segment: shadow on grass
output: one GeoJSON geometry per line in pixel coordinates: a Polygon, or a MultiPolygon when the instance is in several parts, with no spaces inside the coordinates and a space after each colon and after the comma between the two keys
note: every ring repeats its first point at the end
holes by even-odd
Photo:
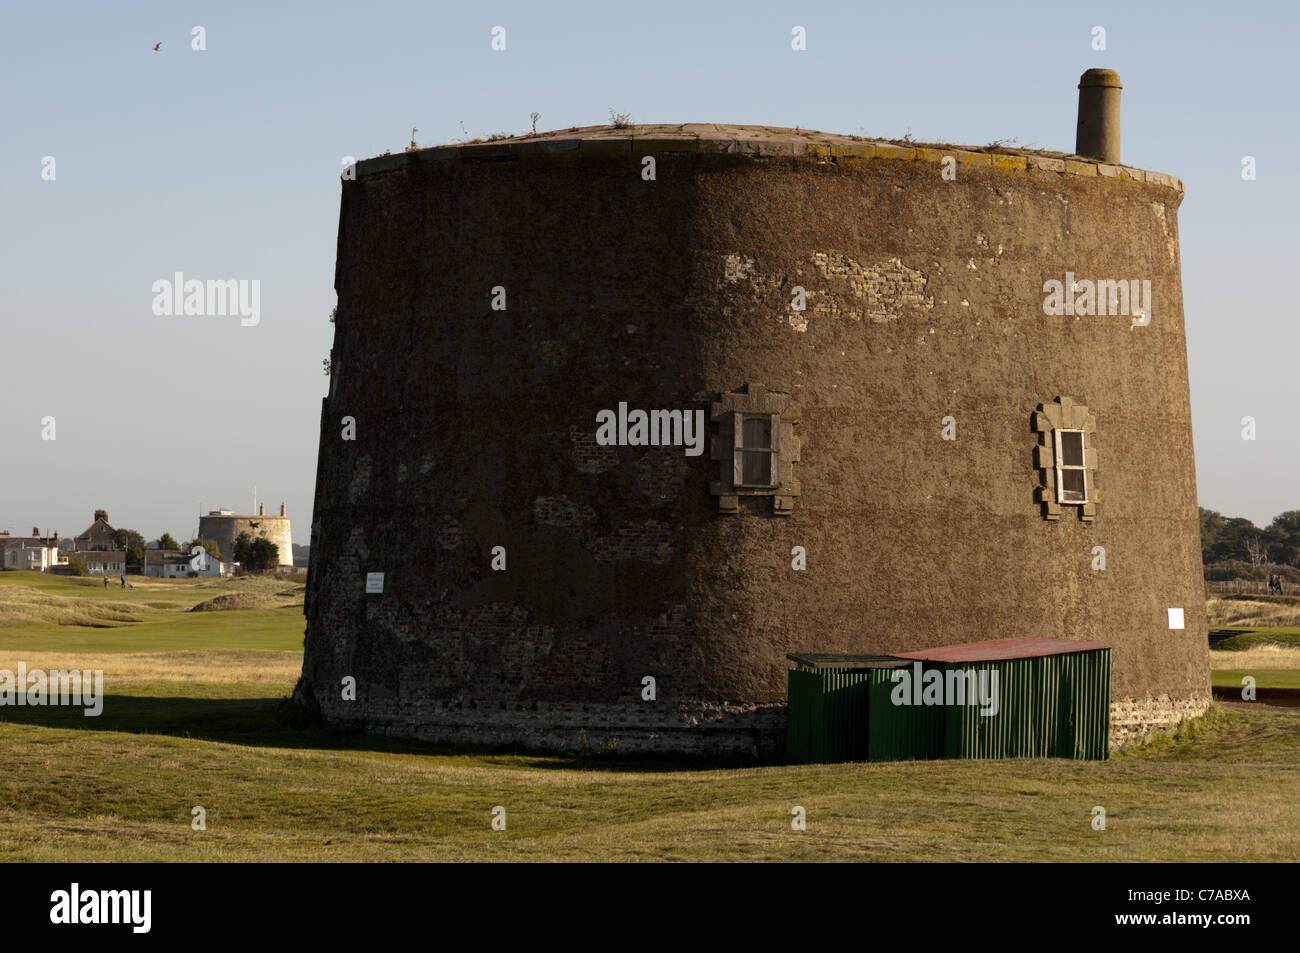
{"type": "Polygon", "coordinates": [[[1209,629],[1209,642],[1210,648],[1223,651],[1238,651],[1265,645],[1278,645],[1286,647],[1300,647],[1300,627],[1275,627],[1250,625],[1248,626],[1214,626],[1209,629]]]}
{"type": "Polygon", "coordinates": [[[1242,627],[1212,626],[1208,630],[1208,635],[1210,647],[1214,648],[1226,640],[1250,631],[1250,629],[1242,627]]]}
{"type": "Polygon", "coordinates": [[[102,714],[89,718],[79,706],[0,706],[0,724],[23,724],[49,728],[163,735],[255,747],[375,752],[502,759],[520,767],[621,772],[699,771],[733,767],[752,767],[766,763],[743,757],[712,757],[683,755],[623,754],[603,752],[559,753],[532,748],[520,743],[497,745],[446,744],[393,737],[331,726],[307,716],[288,697],[225,699],[105,695],[102,714]]]}

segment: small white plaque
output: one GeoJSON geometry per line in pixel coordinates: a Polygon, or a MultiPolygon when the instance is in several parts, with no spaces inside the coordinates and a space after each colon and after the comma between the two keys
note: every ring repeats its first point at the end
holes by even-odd
{"type": "Polygon", "coordinates": [[[384,589],[384,573],[367,573],[365,583],[365,593],[383,593],[384,589]]]}
{"type": "Polygon", "coordinates": [[[1184,608],[1168,608],[1169,629],[1184,630],[1184,608]]]}

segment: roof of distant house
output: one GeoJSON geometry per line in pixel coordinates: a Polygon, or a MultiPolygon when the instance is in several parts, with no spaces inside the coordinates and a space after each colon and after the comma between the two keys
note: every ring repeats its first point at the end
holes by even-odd
{"type": "Polygon", "coordinates": [[[94,522],[82,533],[75,538],[80,539],[86,539],[90,538],[92,534],[98,535],[106,532],[111,533],[115,532],[114,528],[108,523],[106,516],[96,517],[94,522]]]}
{"type": "Polygon", "coordinates": [[[145,565],[174,564],[188,564],[193,557],[188,551],[176,550],[148,549],[145,554],[145,565]]]}
{"type": "Polygon", "coordinates": [[[57,547],[58,543],[58,538],[47,538],[28,536],[22,536],[0,535],[0,546],[10,549],[30,548],[57,547]]]}

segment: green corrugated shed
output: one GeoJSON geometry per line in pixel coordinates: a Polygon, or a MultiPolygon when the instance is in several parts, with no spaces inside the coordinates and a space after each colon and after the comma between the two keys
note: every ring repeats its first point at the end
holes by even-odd
{"type": "MultiPolygon", "coordinates": [[[[948,708],[945,729],[945,756],[950,757],[1055,757],[1079,759],[1105,759],[1108,755],[1110,650],[1099,650],[1033,658],[981,662],[980,666],[1000,673],[1000,709],[996,715],[982,716],[978,707],[948,708]]],[[[953,665],[941,664],[945,672],[953,665]]]]}
{"type": "Polygon", "coordinates": [[[790,760],[804,762],[954,758],[1053,757],[1102,760],[1108,756],[1111,648],[1103,644],[1031,637],[971,643],[889,656],[790,655],[800,667],[791,671],[787,750],[790,760]],[[938,677],[946,689],[968,686],[973,675],[977,694],[958,703],[956,694],[944,704],[895,704],[901,686],[894,681],[898,668],[906,668],[909,685],[919,670],[924,681],[938,677]],[[981,671],[988,687],[997,672],[997,713],[984,714],[977,692],[981,671]]]}
{"type": "Polygon", "coordinates": [[[797,654],[789,656],[799,667],[788,672],[787,758],[794,763],[823,763],[867,760],[868,738],[873,681],[878,684],[881,673],[887,676],[890,668],[907,665],[907,660],[884,656],[842,656],[797,654]]]}
{"type": "MultiPolygon", "coordinates": [[[[881,671],[873,686],[870,703],[871,715],[869,723],[868,760],[875,761],[936,759],[945,757],[945,710],[941,707],[920,705],[902,706],[893,704],[892,698],[896,685],[893,671],[881,671]]],[[[913,666],[908,660],[899,659],[909,671],[913,666]]]]}

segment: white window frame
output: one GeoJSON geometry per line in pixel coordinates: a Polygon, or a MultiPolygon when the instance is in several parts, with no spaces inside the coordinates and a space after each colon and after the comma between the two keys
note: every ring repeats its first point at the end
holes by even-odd
{"type": "Polygon", "coordinates": [[[759,413],[735,411],[733,415],[733,486],[737,488],[771,490],[776,489],[780,484],[779,454],[780,450],[780,413],[759,413]],[[766,452],[769,456],[769,483],[748,483],[744,481],[744,469],[743,465],[744,453],[766,452]],[[770,429],[770,447],[746,447],[743,442],[744,421],[750,418],[767,418],[770,429]]]}
{"type": "Polygon", "coordinates": [[[1068,428],[1054,428],[1055,474],[1058,504],[1081,505],[1088,501],[1089,495],[1087,464],[1087,456],[1085,431],[1068,428]],[[1063,458],[1062,436],[1066,433],[1076,433],[1080,435],[1080,456],[1081,462],[1077,465],[1065,465],[1063,458]],[[1077,471],[1083,475],[1082,499],[1066,499],[1063,475],[1065,471],[1077,471]]]}

